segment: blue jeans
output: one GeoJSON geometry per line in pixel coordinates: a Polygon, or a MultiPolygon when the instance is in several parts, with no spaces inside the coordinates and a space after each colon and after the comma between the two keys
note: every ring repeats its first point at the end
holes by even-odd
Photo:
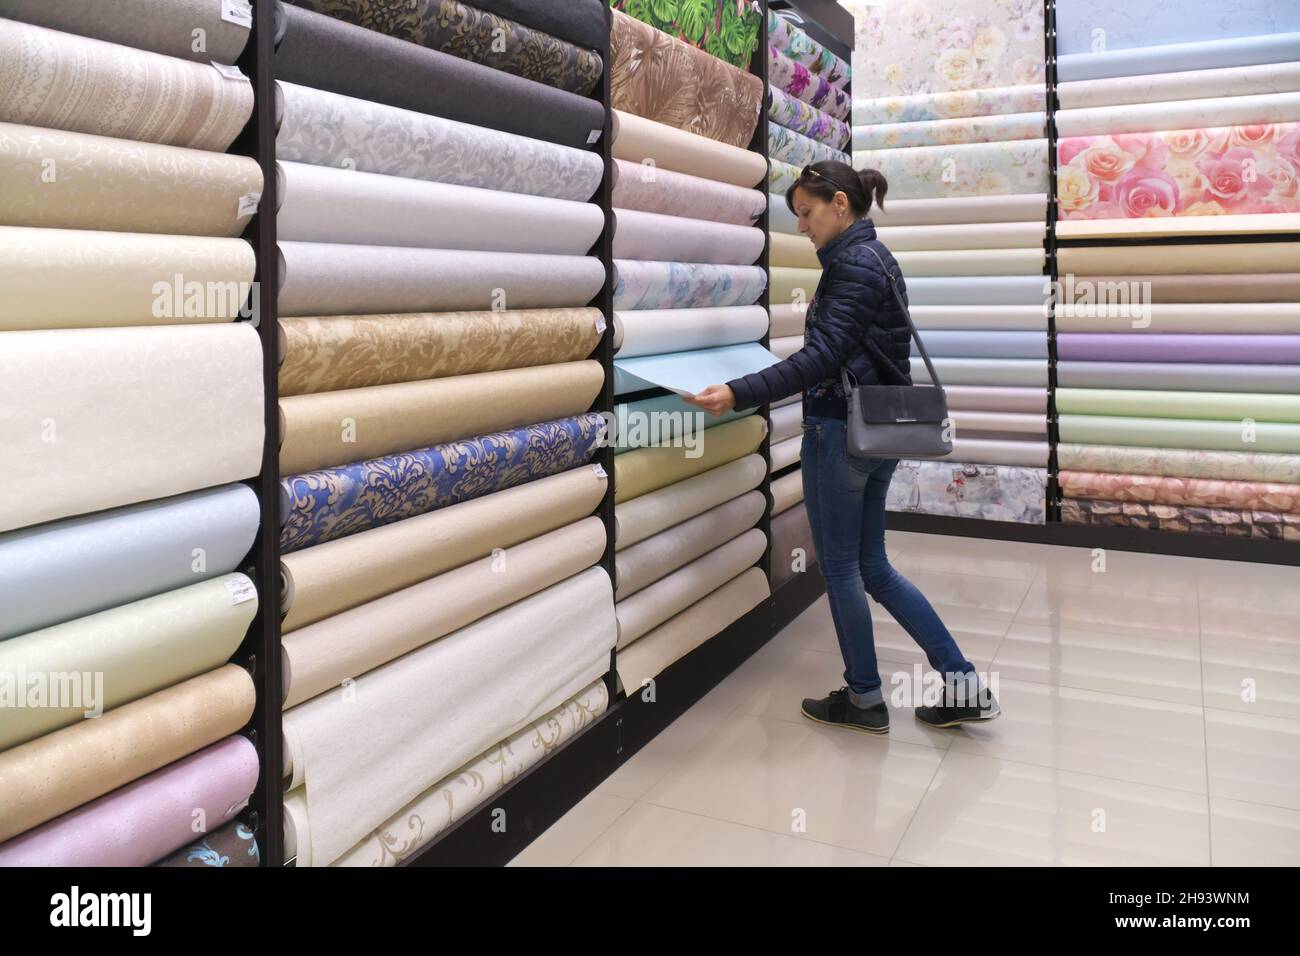
{"type": "Polygon", "coordinates": [[[924,595],[890,565],[885,548],[886,495],[898,459],[858,459],[846,455],[845,422],[839,419],[805,416],[801,455],[803,484],[814,545],[827,589],[830,608],[845,665],[844,682],[857,695],[873,694],[881,688],[867,594],[884,607],[924,651],[931,666],[948,680],[953,675],[975,672],[974,665],[965,659],[950,633],[924,595]]]}

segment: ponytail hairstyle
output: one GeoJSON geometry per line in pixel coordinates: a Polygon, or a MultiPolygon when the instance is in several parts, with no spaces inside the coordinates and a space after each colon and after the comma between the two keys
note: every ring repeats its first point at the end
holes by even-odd
{"type": "Polygon", "coordinates": [[[863,218],[874,205],[882,210],[888,186],[882,173],[874,169],[856,170],[848,164],[837,160],[823,160],[804,167],[795,183],[788,188],[786,194],[787,207],[794,213],[793,199],[796,189],[801,187],[807,192],[830,203],[838,192],[845,192],[854,218],[863,218]]]}

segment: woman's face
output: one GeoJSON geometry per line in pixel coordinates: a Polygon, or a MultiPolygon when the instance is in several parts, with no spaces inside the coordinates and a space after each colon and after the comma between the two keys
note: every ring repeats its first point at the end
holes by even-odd
{"type": "Polygon", "coordinates": [[[794,211],[798,218],[798,231],[812,241],[815,248],[820,249],[852,223],[847,196],[843,191],[837,192],[832,200],[828,201],[814,195],[800,185],[795,191],[793,199],[794,211]]]}

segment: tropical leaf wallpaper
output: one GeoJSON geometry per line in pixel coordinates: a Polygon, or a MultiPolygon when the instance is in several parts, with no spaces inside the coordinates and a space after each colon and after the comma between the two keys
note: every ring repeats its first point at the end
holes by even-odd
{"type": "Polygon", "coordinates": [[[610,0],[611,7],[652,26],[743,70],[748,69],[753,52],[757,48],[761,19],[760,9],[750,0],[610,0]]]}

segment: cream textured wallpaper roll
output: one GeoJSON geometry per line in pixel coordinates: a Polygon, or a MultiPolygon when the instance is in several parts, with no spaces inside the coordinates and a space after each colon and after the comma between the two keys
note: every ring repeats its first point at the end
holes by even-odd
{"type": "Polygon", "coordinates": [[[612,113],[613,131],[613,151],[615,158],[634,163],[643,163],[648,160],[665,169],[744,187],[754,187],[767,175],[767,164],[762,155],[615,109],[612,113]]]}
{"type": "Polygon", "coordinates": [[[688,457],[686,448],[670,447],[640,448],[617,457],[615,464],[616,501],[621,503],[692,477],[750,454],[759,446],[765,434],[766,421],[758,416],[749,416],[707,430],[701,442],[701,453],[696,457],[688,457]]]}
{"type": "Polygon", "coordinates": [[[616,208],[613,212],[614,226],[613,253],[615,258],[745,265],[753,263],[763,254],[764,231],[751,226],[727,224],[658,213],[616,208]]]}
{"type": "Polygon", "coordinates": [[[758,341],[768,329],[768,315],[761,306],[726,306],[709,308],[620,310],[614,316],[617,353],[620,359],[758,341]]]}
{"type": "Polygon", "coordinates": [[[760,455],[752,454],[618,505],[615,514],[616,545],[619,550],[630,547],[664,530],[757,487],[761,482],[766,470],[766,463],[760,455]]]}
{"type": "Polygon", "coordinates": [[[796,470],[773,481],[770,487],[773,499],[772,512],[774,516],[800,503],[804,498],[802,470],[796,470]]]}
{"type": "Polygon", "coordinates": [[[802,441],[802,436],[787,439],[781,442],[772,444],[770,448],[770,471],[774,473],[800,460],[802,441]]]}

